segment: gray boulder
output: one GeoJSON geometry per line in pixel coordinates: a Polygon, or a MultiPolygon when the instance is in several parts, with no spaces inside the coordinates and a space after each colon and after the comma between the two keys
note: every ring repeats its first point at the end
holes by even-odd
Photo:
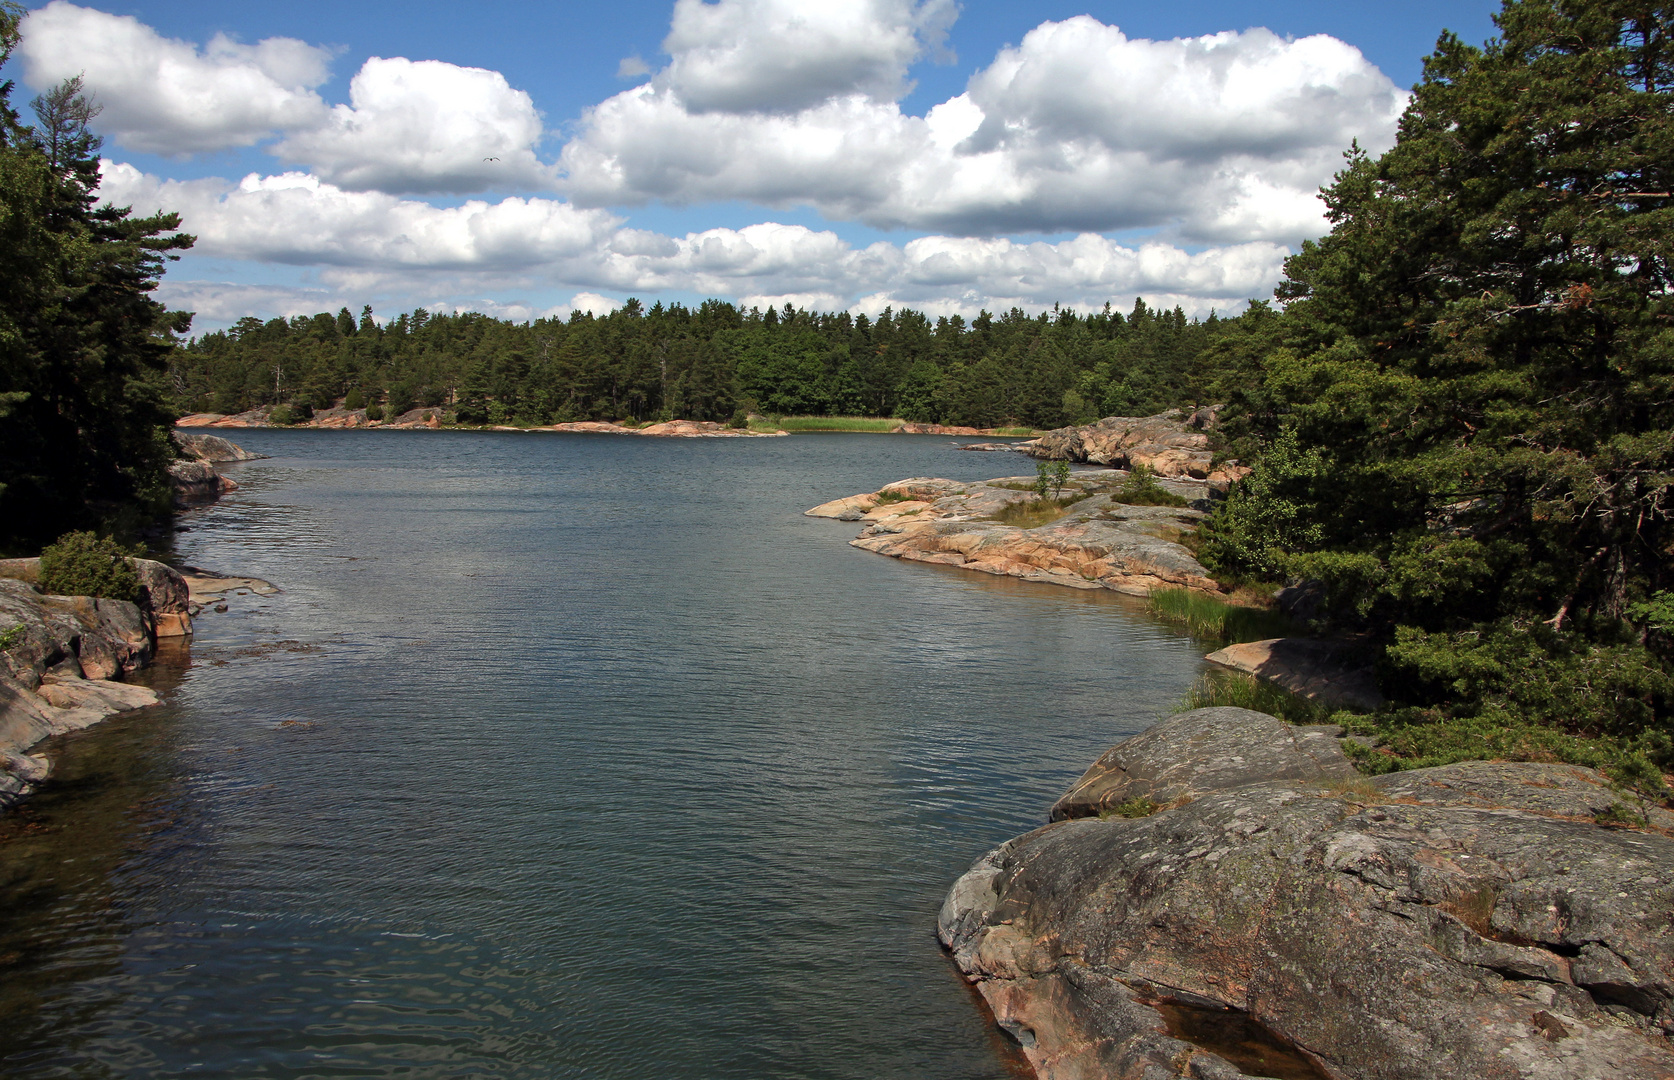
{"type": "Polygon", "coordinates": [[[1110,749],[1053,807],[1049,817],[1054,821],[1100,815],[1132,799],[1147,799],[1160,806],[1194,798],[1206,792],[1278,779],[1329,780],[1359,775],[1340,747],[1341,729],[1334,726],[1293,726],[1266,714],[1236,707],[1210,707],[1173,715],[1110,749]]]}
{"type": "Polygon", "coordinates": [[[184,458],[205,462],[245,461],[259,459],[266,456],[251,452],[222,437],[207,434],[174,430],[171,434],[174,442],[184,458]]]}
{"type": "MultiPolygon", "coordinates": [[[[1136,748],[1119,764],[1154,790],[1175,775],[1200,793],[1191,802],[1141,818],[1084,818],[1048,824],[985,855],[952,889],[939,917],[939,937],[1043,1078],[1304,1076],[1341,1080],[1654,1080],[1674,1074],[1674,842],[1674,816],[1653,810],[1648,829],[1605,828],[1598,819],[1622,798],[1596,771],[1556,764],[1465,763],[1383,776],[1239,782],[1236,770],[1218,774],[1234,785],[1215,790],[1212,770],[1180,770],[1178,753],[1192,744],[1171,735],[1152,740],[1154,762],[1136,748]]],[[[1252,723],[1245,758],[1264,753],[1267,737],[1252,723]]],[[[1227,737],[1201,743],[1227,753],[1227,737]]]]}

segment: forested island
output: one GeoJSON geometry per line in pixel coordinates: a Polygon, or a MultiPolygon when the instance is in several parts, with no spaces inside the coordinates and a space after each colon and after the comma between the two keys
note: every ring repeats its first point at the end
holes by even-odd
{"type": "Polygon", "coordinates": [[[374,420],[420,407],[445,406],[459,423],[537,425],[594,420],[726,420],[749,413],[882,417],[976,427],[1052,428],[1113,415],[1143,415],[1217,393],[1227,366],[1223,360],[1274,314],[1263,303],[1236,319],[1188,319],[1181,310],[1156,310],[1137,299],[1130,310],[980,313],[970,320],[888,309],[875,315],[749,308],[714,299],[693,308],[630,299],[612,313],[515,323],[476,313],[433,313],[420,309],[379,323],[369,308],[263,321],[251,317],[183,344],[170,361],[175,406],[181,412],[239,413],[265,404],[296,420],[339,404],[372,410],[374,420]]]}

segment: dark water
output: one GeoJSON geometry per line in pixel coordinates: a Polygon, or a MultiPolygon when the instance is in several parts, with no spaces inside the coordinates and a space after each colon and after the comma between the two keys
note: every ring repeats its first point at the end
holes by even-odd
{"type": "Polygon", "coordinates": [[[247,431],[238,441],[274,457],[229,469],[243,488],[221,506],[189,516],[178,549],[186,562],[271,579],[286,591],[202,618],[193,648],[148,672],[167,703],[60,742],[58,783],[0,823],[0,1074],[9,1077],[1006,1077],[1016,1066],[933,941],[934,914],[949,883],[985,848],[1041,822],[1048,804],[1105,747],[1164,713],[1199,671],[1199,650],[1119,598],[894,561],[847,547],[857,526],[801,517],[805,507],[913,474],[978,479],[1025,466],[1017,457],[958,453],[942,438],[844,436],[670,441],[603,436],[247,431]]]}

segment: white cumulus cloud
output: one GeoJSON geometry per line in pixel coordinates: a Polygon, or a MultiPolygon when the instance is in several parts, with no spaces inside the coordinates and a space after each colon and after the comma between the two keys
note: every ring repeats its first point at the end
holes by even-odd
{"type": "Polygon", "coordinates": [[[958,10],[952,0],[721,0],[676,0],[670,32],[663,43],[672,61],[657,79],[663,88],[677,96],[692,112],[793,112],[838,96],[857,93],[892,99],[908,90],[907,69],[927,49],[938,49],[958,10]]]}
{"type": "Polygon", "coordinates": [[[253,144],[277,131],[312,126],[323,118],[327,108],[313,89],[327,79],[330,51],[289,38],[269,38],[248,46],[217,34],[205,48],[162,36],[132,17],[112,15],[61,0],[56,0],[24,18],[17,52],[27,83],[41,88],[80,74],[103,108],[97,127],[133,149],[173,156],[253,144]]]}
{"type": "MultiPolygon", "coordinates": [[[[1059,302],[1086,308],[1140,296],[1202,315],[1213,307],[1225,311],[1272,290],[1289,249],[1266,241],[1227,245],[1193,253],[1159,242],[1132,247],[1092,233],[1053,243],[935,235],[897,244],[880,241],[858,248],[833,232],[771,222],[671,236],[627,227],[614,216],[552,200],[513,198],[443,208],[382,193],[348,192],[301,173],[187,181],[165,180],[107,161],[100,196],[143,213],[164,207],[182,213],[184,228],[198,236],[198,254],[319,268],[318,280],[330,288],[265,298],[288,313],[323,296],[399,296],[407,306],[442,293],[477,297],[554,287],[643,296],[672,292],[828,308],[911,306],[937,312],[1048,306],[1059,302]]],[[[237,287],[170,281],[219,313],[238,293],[237,287]]],[[[265,294],[245,290],[253,302],[265,294]]]]}
{"type": "Polygon", "coordinates": [[[551,186],[551,170],[539,162],[533,150],[543,131],[540,117],[529,94],[511,87],[501,73],[440,62],[376,57],[368,59],[350,83],[351,104],[334,106],[324,124],[297,131],[273,148],[278,157],[310,166],[322,179],[351,190],[378,190],[393,193],[468,193],[488,189],[546,188],[551,186]]]}
{"type": "Polygon", "coordinates": [[[1317,234],[1325,228],[1316,189],[1329,180],[1351,139],[1375,149],[1389,145],[1407,97],[1354,47],[1324,35],[1289,41],[1262,29],[1167,41],[1128,39],[1120,30],[1084,16],[1039,26],[971,78],[967,91],[915,118],[863,80],[832,81],[811,73],[803,96],[781,94],[774,100],[801,103],[793,110],[699,107],[678,77],[682,54],[658,77],[591,108],[560,158],[570,195],[586,205],[630,205],[655,199],[677,204],[741,198],[775,206],[808,205],[835,219],[857,219],[879,227],[953,231],[970,235],[1168,227],[1196,240],[1290,240],[1317,234]]]}

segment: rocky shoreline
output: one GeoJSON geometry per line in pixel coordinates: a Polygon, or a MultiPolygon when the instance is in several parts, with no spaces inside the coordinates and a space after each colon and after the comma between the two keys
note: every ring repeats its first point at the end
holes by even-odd
{"type": "Polygon", "coordinates": [[[1073,474],[1064,489],[1067,496],[1083,496],[1055,519],[1034,527],[1006,524],[997,518],[1011,509],[1039,505],[1032,477],[1008,477],[967,484],[942,478],[913,478],[889,484],[875,492],[841,498],[806,511],[805,515],[866,523],[854,546],[888,556],[1079,589],[1106,589],[1142,597],[1159,587],[1181,587],[1219,593],[1219,586],[1180,540],[1204,517],[1213,488],[1207,480],[1173,479],[1158,481],[1164,489],[1189,501],[1186,507],[1127,505],[1118,500],[1121,487],[1131,474],[1120,470],[1094,470],[1073,474]]]}
{"type": "Polygon", "coordinates": [[[1645,827],[1620,828],[1622,795],[1597,771],[1559,764],[1470,762],[1372,777],[1358,776],[1331,727],[1296,728],[1250,710],[1211,707],[1170,717],[1105,754],[1053,809],[1053,822],[985,854],[951,889],[938,919],[939,938],[1043,1080],[1300,1077],[1310,1080],[1661,1080],[1674,1074],[1674,924],[1674,814],[1636,805],[1645,827]]]}

